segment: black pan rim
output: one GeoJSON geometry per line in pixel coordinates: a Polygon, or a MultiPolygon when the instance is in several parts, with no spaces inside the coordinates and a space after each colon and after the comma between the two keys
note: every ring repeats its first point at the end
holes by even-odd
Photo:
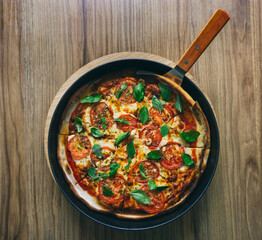
{"type": "MultiPolygon", "coordinates": [[[[180,217],[190,210],[201,198],[204,194],[209,186],[212,180],[215,173],[218,161],[220,144],[219,141],[219,133],[217,124],[215,116],[213,110],[205,96],[196,84],[186,77],[185,78],[182,85],[183,86],[184,82],[196,89],[199,96],[198,98],[203,100],[206,103],[204,107],[200,104],[200,105],[206,115],[206,110],[213,121],[212,124],[212,128],[215,133],[216,139],[211,139],[211,151],[212,149],[212,141],[215,140],[216,144],[215,146],[214,161],[212,165],[212,170],[209,174],[208,179],[206,180],[204,185],[193,201],[185,209],[175,216],[169,219],[159,223],[150,225],[145,227],[141,226],[137,227],[126,227],[114,225],[104,222],[94,217],[87,213],[79,206],[74,202],[65,190],[62,185],[57,175],[55,167],[52,161],[51,161],[54,157],[51,151],[51,144],[54,133],[52,133],[51,128],[54,122],[58,111],[58,105],[63,104],[68,105],[63,102],[65,97],[79,81],[87,75],[96,71],[104,67],[107,67],[114,64],[131,63],[141,63],[158,66],[166,70],[164,71],[166,72],[172,69],[171,67],[162,63],[150,60],[145,59],[134,58],[126,59],[117,60],[102,64],[96,67],[85,73],[74,82],[65,92],[59,101],[56,107],[50,122],[48,133],[48,151],[49,161],[52,173],[57,184],[60,189],[69,202],[79,211],[85,216],[91,219],[96,222],[108,227],[121,230],[143,230],[150,229],[162,226],[171,222],[180,217]]],[[[129,219],[123,219],[110,215],[111,219],[115,217],[117,221],[125,222],[127,226],[132,222],[141,224],[141,220],[129,219]]],[[[148,218],[145,220],[149,221],[156,220],[153,218],[163,218],[164,215],[173,215],[177,208],[175,208],[174,211],[167,212],[162,215],[157,216],[148,218]]],[[[57,162],[57,155],[55,151],[56,159],[57,162]]],[[[69,192],[71,190],[68,184],[69,192]]],[[[196,192],[195,188],[192,192],[196,192]]],[[[184,205],[183,204],[178,206],[181,207],[184,205]]],[[[191,193],[187,198],[190,198],[191,193]]],[[[91,211],[96,212],[90,209],[88,209],[91,211]]],[[[202,179],[202,175],[200,179],[202,179]]],[[[163,74],[164,72],[160,73],[163,74]]],[[[211,128],[210,133],[211,135],[211,128]]],[[[208,161],[209,164],[209,158],[208,161]]]]}

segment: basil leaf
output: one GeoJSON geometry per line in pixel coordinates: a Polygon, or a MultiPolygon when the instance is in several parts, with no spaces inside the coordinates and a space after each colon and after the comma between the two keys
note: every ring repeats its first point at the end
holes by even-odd
{"type": "Polygon", "coordinates": [[[112,163],[110,166],[110,174],[109,172],[110,177],[116,176],[114,175],[116,174],[118,169],[120,166],[118,163],[112,163]]]}
{"type": "Polygon", "coordinates": [[[176,109],[180,112],[182,112],[183,106],[183,104],[181,96],[178,94],[176,98],[175,105],[176,109]]]}
{"type": "Polygon", "coordinates": [[[160,129],[162,137],[166,136],[168,134],[169,130],[169,126],[165,125],[161,126],[161,129],[160,129]]]}
{"type": "Polygon", "coordinates": [[[159,111],[160,113],[163,109],[163,105],[159,99],[154,95],[153,94],[152,101],[153,107],[159,111]]]}
{"type": "Polygon", "coordinates": [[[131,192],[130,193],[136,201],[137,201],[142,204],[150,204],[151,202],[149,198],[145,193],[144,191],[137,189],[135,189],[131,192]]]}
{"type": "Polygon", "coordinates": [[[91,95],[86,97],[79,102],[82,103],[95,103],[99,101],[100,101],[100,100],[102,97],[102,95],[97,93],[93,93],[95,94],[91,94],[91,95]]]}
{"type": "Polygon", "coordinates": [[[155,190],[156,189],[156,185],[154,181],[155,180],[150,179],[149,181],[148,179],[148,185],[150,190],[155,190]]]}
{"type": "Polygon", "coordinates": [[[116,145],[117,146],[118,146],[120,142],[121,142],[127,138],[129,137],[130,133],[130,131],[123,133],[118,136],[115,143],[116,145]]]}
{"type": "Polygon", "coordinates": [[[140,83],[134,87],[133,95],[135,100],[139,102],[141,102],[144,98],[145,91],[144,86],[142,83],[140,83]]]}
{"type": "Polygon", "coordinates": [[[103,195],[109,197],[113,196],[115,194],[108,188],[104,188],[103,191],[103,195]]]}
{"type": "Polygon", "coordinates": [[[161,159],[162,155],[161,151],[159,150],[154,150],[156,151],[152,151],[147,154],[147,158],[154,160],[158,160],[161,159]]]}
{"type": "Polygon", "coordinates": [[[126,170],[129,168],[131,163],[132,163],[132,160],[129,156],[128,163],[125,167],[126,170]]]}
{"type": "Polygon", "coordinates": [[[140,175],[141,173],[142,178],[147,179],[148,178],[145,173],[145,168],[142,162],[139,164],[140,175]]]}
{"type": "Polygon", "coordinates": [[[148,110],[146,106],[145,106],[141,108],[139,112],[139,116],[141,120],[142,123],[145,124],[149,118],[149,114],[148,110]]]}
{"type": "Polygon", "coordinates": [[[91,130],[92,135],[95,137],[100,138],[98,137],[103,137],[104,135],[98,128],[94,127],[92,127],[91,130]]]}
{"type": "Polygon", "coordinates": [[[191,130],[187,132],[180,132],[180,135],[182,139],[190,143],[194,142],[199,136],[200,134],[200,132],[193,130],[191,130]]]}
{"type": "Polygon", "coordinates": [[[121,97],[122,93],[127,87],[127,83],[125,81],[121,86],[119,91],[116,93],[116,97],[119,98],[121,97]]]}
{"type": "Polygon", "coordinates": [[[170,186],[165,185],[167,186],[156,186],[155,182],[153,182],[155,181],[150,179],[148,182],[149,189],[152,190],[157,190],[155,191],[160,192],[170,187],[170,186]]]}
{"type": "Polygon", "coordinates": [[[106,130],[106,124],[105,123],[106,121],[104,117],[101,118],[101,119],[104,130],[106,130]]]}
{"type": "Polygon", "coordinates": [[[83,129],[83,124],[81,118],[80,118],[76,116],[74,119],[74,122],[77,129],[77,132],[81,132],[83,129]]]}
{"type": "Polygon", "coordinates": [[[96,180],[100,177],[97,175],[96,176],[96,172],[95,168],[91,167],[90,167],[87,172],[88,174],[92,179],[92,181],[96,180]]]}
{"type": "Polygon", "coordinates": [[[129,157],[132,158],[134,157],[136,152],[135,153],[135,149],[133,141],[129,143],[128,142],[127,148],[127,152],[129,157]]]}
{"type": "Polygon", "coordinates": [[[157,186],[155,190],[158,192],[160,192],[170,187],[171,186],[165,185],[167,186],[157,186]]]}
{"type": "Polygon", "coordinates": [[[130,125],[129,121],[127,119],[126,121],[124,117],[121,119],[117,118],[113,121],[120,123],[128,125],[130,125]]]}
{"type": "Polygon", "coordinates": [[[99,177],[104,178],[108,178],[110,175],[108,173],[102,172],[104,173],[99,173],[99,177]]]}
{"type": "Polygon", "coordinates": [[[94,144],[92,148],[92,152],[100,159],[102,158],[102,149],[100,145],[96,144],[94,144]]]}
{"type": "Polygon", "coordinates": [[[192,159],[190,155],[182,152],[182,158],[185,164],[189,166],[190,166],[190,167],[195,165],[195,163],[192,159]]]}
{"type": "Polygon", "coordinates": [[[162,83],[157,84],[159,85],[159,88],[161,92],[161,95],[164,101],[169,102],[171,94],[171,90],[172,91],[170,86],[166,85],[162,83]]]}

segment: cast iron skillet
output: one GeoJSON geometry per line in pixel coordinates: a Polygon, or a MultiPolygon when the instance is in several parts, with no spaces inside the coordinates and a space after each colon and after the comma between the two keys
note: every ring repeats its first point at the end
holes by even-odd
{"type": "Polygon", "coordinates": [[[58,104],[51,119],[48,137],[48,152],[51,169],[56,182],[60,189],[71,204],[83,214],[93,220],[106,226],[118,229],[129,230],[141,230],[154,228],[168,223],[176,219],[184,214],[195,205],[202,196],[208,187],[212,179],[216,169],[219,153],[219,134],[216,119],[213,111],[207,99],[201,91],[190,79],[185,76],[182,82],[182,88],[191,95],[192,98],[199,103],[208,121],[210,127],[211,143],[210,155],[208,159],[206,168],[204,172],[196,186],[187,198],[178,206],[171,211],[161,214],[161,215],[139,220],[133,219],[121,219],[111,214],[101,213],[90,209],[79,199],[75,196],[65,178],[58,162],[57,151],[57,137],[62,116],[63,113],[72,95],[80,88],[88,83],[90,83],[108,73],[127,68],[136,68],[142,71],[148,71],[153,72],[156,74],[163,75],[171,70],[169,66],[153,61],[141,59],[125,59],[107,63],[99,66],[91,70],[83,75],[77,80],[73,84],[64,94],[58,104]]]}

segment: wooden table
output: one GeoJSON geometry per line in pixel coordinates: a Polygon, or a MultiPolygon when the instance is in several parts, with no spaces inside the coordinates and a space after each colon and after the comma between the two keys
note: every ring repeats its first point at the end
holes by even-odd
{"type": "Polygon", "coordinates": [[[24,1],[0,0],[0,108],[1,112],[0,125],[0,239],[7,239],[151,239],[262,239],[262,194],[261,123],[262,97],[261,93],[262,33],[261,0],[176,1],[172,0],[101,0],[78,1],[46,0],[24,1]],[[65,198],[52,179],[45,159],[43,145],[45,120],[50,105],[56,93],[67,78],[83,65],[101,56],[117,52],[130,51],[146,52],[159,55],[176,62],[217,8],[225,9],[232,18],[190,71],[198,81],[199,85],[209,96],[216,112],[220,129],[221,147],[219,162],[215,176],[206,194],[189,212],[179,219],[165,226],[152,230],[137,232],[114,230],[96,223],[81,215],[65,198]]]}

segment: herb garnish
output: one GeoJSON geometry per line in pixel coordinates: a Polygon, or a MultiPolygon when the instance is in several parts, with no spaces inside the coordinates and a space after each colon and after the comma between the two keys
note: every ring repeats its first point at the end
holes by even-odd
{"type": "Polygon", "coordinates": [[[152,101],[153,107],[159,111],[160,113],[163,109],[163,105],[159,99],[154,95],[153,94],[152,101]]]}
{"type": "Polygon", "coordinates": [[[94,127],[91,128],[91,133],[94,137],[99,138],[99,137],[103,137],[104,135],[98,128],[94,127]]]}
{"type": "Polygon", "coordinates": [[[190,167],[195,165],[195,163],[192,159],[190,155],[182,152],[182,158],[185,164],[189,166],[190,166],[190,167]]]}
{"type": "Polygon", "coordinates": [[[169,131],[169,126],[165,125],[163,125],[163,127],[162,125],[160,130],[161,132],[161,136],[163,137],[167,135],[169,131]]]}
{"type": "Polygon", "coordinates": [[[193,130],[191,130],[187,132],[180,132],[180,135],[182,139],[190,143],[194,142],[199,136],[200,134],[200,132],[193,130]]]}
{"type": "Polygon", "coordinates": [[[150,204],[151,202],[149,198],[145,193],[145,192],[139,189],[135,189],[131,192],[130,193],[136,201],[137,201],[142,204],[150,204]]]}
{"type": "Polygon", "coordinates": [[[149,118],[149,114],[148,110],[146,106],[145,106],[141,108],[139,112],[139,116],[141,120],[142,123],[145,124],[149,118]]]}
{"type": "Polygon", "coordinates": [[[83,129],[83,124],[81,118],[80,118],[76,116],[74,119],[74,122],[77,129],[77,132],[81,132],[83,129]]]}
{"type": "Polygon", "coordinates": [[[127,87],[127,83],[125,81],[121,86],[119,91],[116,93],[116,97],[119,98],[121,97],[122,93],[127,87]]]}
{"type": "Polygon", "coordinates": [[[171,94],[171,87],[168,86],[162,83],[157,84],[159,85],[159,88],[161,92],[161,95],[164,101],[169,102],[171,94]]]}
{"type": "Polygon", "coordinates": [[[97,93],[93,93],[95,94],[91,94],[91,95],[86,97],[79,102],[84,103],[95,103],[99,101],[100,101],[100,100],[102,97],[102,95],[97,93]]]}
{"type": "Polygon", "coordinates": [[[144,89],[144,85],[141,83],[140,83],[134,87],[133,95],[135,100],[139,102],[141,102],[144,98],[145,91],[144,89]]]}
{"type": "Polygon", "coordinates": [[[147,158],[154,160],[158,160],[161,159],[162,155],[161,151],[159,150],[154,150],[156,151],[152,151],[147,154],[147,158]]]}
{"type": "Polygon", "coordinates": [[[115,119],[114,122],[122,123],[123,124],[130,125],[129,121],[127,120],[123,117],[122,119],[118,118],[115,119]]]}

